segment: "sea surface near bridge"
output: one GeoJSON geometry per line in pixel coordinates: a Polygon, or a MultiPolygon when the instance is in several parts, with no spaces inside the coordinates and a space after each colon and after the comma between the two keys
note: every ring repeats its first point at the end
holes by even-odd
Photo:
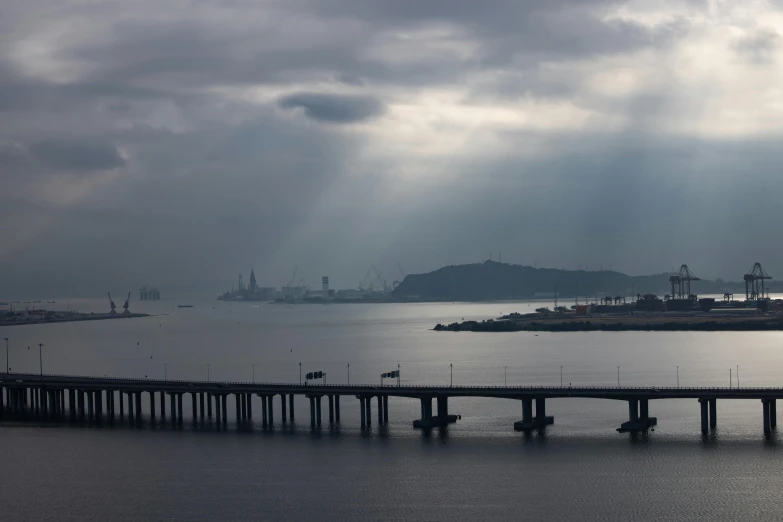
{"type": "MultiPolygon", "coordinates": [[[[457,424],[427,437],[410,428],[420,409],[417,400],[390,399],[388,427],[378,428],[375,402],[370,433],[359,431],[358,400],[342,400],[342,426],[310,434],[306,401],[297,399],[297,426],[272,432],[217,433],[209,429],[148,429],[7,425],[0,426],[0,460],[3,474],[0,502],[7,520],[276,520],[521,519],[538,516],[552,520],[775,520],[783,510],[783,455],[778,437],[763,440],[760,401],[718,401],[718,431],[704,440],[700,432],[699,404],[694,400],[652,401],[649,408],[659,424],[655,432],[635,440],[614,431],[628,417],[626,402],[571,399],[547,400],[547,411],[556,421],[544,436],[525,437],[511,428],[522,412],[518,400],[452,399],[449,410],[463,417],[457,424]]],[[[509,312],[526,312],[549,303],[282,305],[193,301],[194,308],[178,308],[174,301],[132,303],[131,310],[158,315],[141,319],[8,327],[0,335],[10,339],[10,366],[14,372],[38,372],[38,344],[42,342],[45,373],[162,378],[165,371],[169,379],[207,379],[207,364],[211,380],[252,380],[254,367],[256,381],[299,382],[299,371],[325,371],[327,383],[346,382],[350,363],[350,383],[379,383],[380,374],[400,367],[404,384],[450,384],[452,363],[454,384],[499,385],[506,379],[509,385],[559,385],[562,364],[564,385],[617,385],[617,365],[622,385],[675,386],[678,372],[681,386],[728,386],[731,368],[733,385],[748,386],[783,386],[783,332],[455,333],[429,331],[438,322],[493,318],[509,312]]],[[[105,312],[103,300],[69,300],[80,311],[105,312]]],[[[260,420],[260,403],[255,403],[254,419],[260,420]]]]}

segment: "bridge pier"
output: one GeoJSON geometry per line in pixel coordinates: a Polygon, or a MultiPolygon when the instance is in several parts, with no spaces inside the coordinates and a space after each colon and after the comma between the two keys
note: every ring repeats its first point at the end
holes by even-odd
{"type": "Polygon", "coordinates": [[[289,403],[290,415],[290,419],[293,423],[294,419],[294,394],[289,394],[289,403]]]}
{"type": "Polygon", "coordinates": [[[241,394],[237,393],[235,393],[235,398],[236,418],[236,422],[238,426],[242,423],[242,418],[241,403],[242,401],[241,394]]]}
{"type": "Polygon", "coordinates": [[[267,426],[267,421],[268,417],[267,412],[267,403],[266,396],[264,395],[259,395],[259,396],[261,400],[261,404],[262,410],[261,408],[262,422],[262,427],[266,428],[267,426]]]}
{"type": "Polygon", "coordinates": [[[707,433],[711,429],[715,429],[717,425],[717,399],[701,398],[699,399],[701,412],[701,429],[702,433],[707,433]]]}
{"type": "Polygon", "coordinates": [[[366,417],[365,398],[361,396],[358,397],[360,404],[360,427],[363,428],[366,426],[366,417]]]}
{"type": "Polygon", "coordinates": [[[286,398],[287,400],[286,394],[281,394],[281,420],[284,425],[287,421],[287,417],[286,398]]]}
{"type": "MultiPolygon", "coordinates": [[[[222,396],[222,405],[223,427],[227,429],[227,395],[225,394],[223,395],[222,396]]],[[[180,399],[180,403],[181,405],[181,401],[180,399]]],[[[180,415],[180,419],[181,421],[181,417],[180,415]]]]}
{"type": "Polygon", "coordinates": [[[247,393],[246,396],[247,418],[249,423],[252,425],[252,393],[247,393]]]}
{"type": "Polygon", "coordinates": [[[133,402],[133,397],[132,392],[126,392],[127,396],[128,408],[128,422],[129,424],[133,424],[134,417],[133,412],[134,403],[133,402]]]}
{"type": "Polygon", "coordinates": [[[150,415],[151,421],[155,422],[154,421],[156,416],[155,391],[149,391],[150,409],[150,415]]]}
{"type": "Polygon", "coordinates": [[[220,399],[219,395],[215,394],[211,394],[214,398],[215,408],[215,425],[218,430],[219,430],[221,425],[220,418],[221,418],[220,413],[220,399]]]}
{"type": "Polygon", "coordinates": [[[322,424],[322,396],[320,395],[315,396],[316,416],[316,424],[319,429],[322,424]]]}
{"type": "Polygon", "coordinates": [[[208,418],[211,422],[212,418],[212,408],[213,404],[214,394],[210,393],[207,393],[207,402],[208,418]]]}
{"type": "Polygon", "coordinates": [[[383,418],[383,422],[384,424],[388,424],[388,395],[383,396],[383,413],[384,411],[383,418]]]}
{"type": "Polygon", "coordinates": [[[136,398],[135,396],[136,404],[136,411],[135,409],[136,417],[136,421],[139,425],[140,424],[142,420],[142,401],[141,392],[136,392],[136,398]]]}
{"type": "Polygon", "coordinates": [[[183,422],[183,393],[181,392],[177,394],[178,410],[177,420],[179,425],[182,426],[183,422]]]}
{"type": "Polygon", "coordinates": [[[274,425],[273,414],[273,403],[274,395],[270,395],[265,398],[267,398],[268,406],[267,410],[268,418],[268,424],[271,429],[274,425]]]}
{"type": "MultiPolygon", "coordinates": [[[[95,392],[96,408],[96,422],[100,424],[102,422],[103,410],[103,401],[101,389],[95,392]]],[[[55,415],[59,417],[59,401],[57,396],[58,394],[57,390],[54,390],[53,397],[54,401],[55,415]]]]}
{"type": "Polygon", "coordinates": [[[629,399],[629,421],[622,423],[620,428],[616,429],[619,433],[628,432],[633,432],[646,431],[657,424],[657,417],[649,417],[649,399],[629,399]]]}
{"type": "Polygon", "coordinates": [[[197,395],[199,395],[200,411],[200,419],[202,424],[204,423],[205,417],[205,403],[204,392],[201,392],[197,395]]]}
{"type": "Polygon", "coordinates": [[[381,395],[377,396],[378,419],[378,425],[383,425],[383,399],[381,395]]]}
{"type": "Polygon", "coordinates": [[[371,416],[372,397],[370,396],[366,397],[365,398],[365,408],[366,412],[365,412],[367,427],[371,427],[371,423],[372,415],[371,416]]]}
{"type": "Polygon", "coordinates": [[[328,395],[328,399],[329,417],[329,421],[330,425],[333,425],[335,420],[334,415],[334,396],[332,395],[328,395]]]}
{"type": "Polygon", "coordinates": [[[769,437],[772,431],[776,429],[776,399],[762,399],[763,415],[763,427],[765,436],[769,437]]]}
{"type": "MultiPolygon", "coordinates": [[[[119,390],[118,396],[119,394],[120,413],[119,418],[121,422],[124,422],[125,418],[124,417],[124,394],[122,390],[119,390]]],[[[81,404],[80,402],[80,406],[81,408],[81,404]]]]}
{"type": "Polygon", "coordinates": [[[314,396],[307,396],[309,400],[310,406],[310,422],[311,428],[313,431],[316,427],[315,408],[315,400],[314,396]]]}
{"type": "Polygon", "coordinates": [[[194,426],[196,426],[198,422],[197,396],[198,394],[195,392],[191,392],[190,395],[191,395],[192,409],[192,422],[194,426]]]}
{"type": "Polygon", "coordinates": [[[441,427],[456,422],[459,416],[449,414],[448,407],[448,396],[437,396],[437,415],[433,417],[432,410],[432,400],[433,396],[420,397],[421,405],[422,418],[418,420],[413,421],[413,427],[427,430],[436,427],[441,427]]]}
{"type": "Polygon", "coordinates": [[[535,418],[533,415],[533,397],[522,397],[522,410],[523,416],[522,420],[514,423],[514,430],[519,431],[528,432],[536,429],[540,430],[554,423],[554,417],[546,415],[546,411],[545,398],[535,398],[535,418]]]}
{"type": "Polygon", "coordinates": [[[336,423],[340,424],[340,395],[334,395],[335,411],[335,419],[336,423]]]}

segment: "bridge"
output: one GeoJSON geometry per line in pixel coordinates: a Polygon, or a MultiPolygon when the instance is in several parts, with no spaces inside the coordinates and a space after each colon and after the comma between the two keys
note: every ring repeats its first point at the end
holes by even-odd
{"type": "Polygon", "coordinates": [[[717,427],[717,399],[760,401],[763,432],[768,438],[776,428],[776,400],[783,398],[783,388],[601,387],[464,386],[390,385],[385,386],[332,384],[328,385],[132,379],[60,375],[0,374],[0,419],[90,423],[123,422],[141,424],[146,402],[148,422],[167,422],[166,403],[169,402],[168,422],[173,426],[183,426],[183,396],[189,395],[191,403],[191,420],[194,425],[209,424],[223,430],[228,428],[228,397],[233,395],[237,428],[253,426],[254,396],[260,404],[261,423],[264,428],[274,426],[274,399],[279,396],[280,418],[283,424],[295,421],[294,397],[300,395],[308,399],[311,430],[322,426],[322,401],[326,397],[329,425],[340,424],[340,398],[347,397],[358,399],[361,429],[369,428],[372,423],[372,401],[376,398],[378,424],[388,424],[389,397],[417,398],[421,405],[421,417],[413,421],[413,428],[428,430],[456,422],[460,417],[449,412],[448,399],[458,397],[474,397],[516,400],[520,402],[522,419],[514,423],[514,430],[526,432],[541,430],[555,421],[546,411],[547,399],[574,398],[619,400],[628,402],[628,419],[616,430],[620,432],[644,432],[657,425],[657,418],[650,416],[650,401],[669,399],[696,399],[699,405],[702,432],[707,433],[717,427]],[[433,413],[433,400],[438,407],[433,413]]]}

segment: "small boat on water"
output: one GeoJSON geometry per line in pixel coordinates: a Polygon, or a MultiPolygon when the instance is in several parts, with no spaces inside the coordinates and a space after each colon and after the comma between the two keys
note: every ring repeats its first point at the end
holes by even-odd
{"type": "Polygon", "coordinates": [[[185,305],[182,304],[178,305],[178,308],[193,308],[193,305],[185,305]]]}

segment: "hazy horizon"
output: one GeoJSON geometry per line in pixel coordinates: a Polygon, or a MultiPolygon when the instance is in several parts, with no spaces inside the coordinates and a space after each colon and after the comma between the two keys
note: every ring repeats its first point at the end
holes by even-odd
{"type": "Polygon", "coordinates": [[[224,3],[216,0],[150,2],[32,0],[3,3],[0,41],[0,297],[102,295],[106,290],[138,292],[139,287],[228,289],[254,268],[260,286],[283,286],[295,270],[313,287],[327,274],[335,288],[356,287],[372,263],[391,281],[402,278],[397,263],[408,273],[424,273],[446,265],[479,262],[502,253],[503,262],[573,270],[607,268],[632,275],[662,273],[687,263],[700,278],[736,281],[758,260],[772,276],[783,275],[783,249],[776,240],[783,114],[783,96],[779,89],[783,11],[779,2],[561,0],[524,2],[311,0],[224,3]]]}

